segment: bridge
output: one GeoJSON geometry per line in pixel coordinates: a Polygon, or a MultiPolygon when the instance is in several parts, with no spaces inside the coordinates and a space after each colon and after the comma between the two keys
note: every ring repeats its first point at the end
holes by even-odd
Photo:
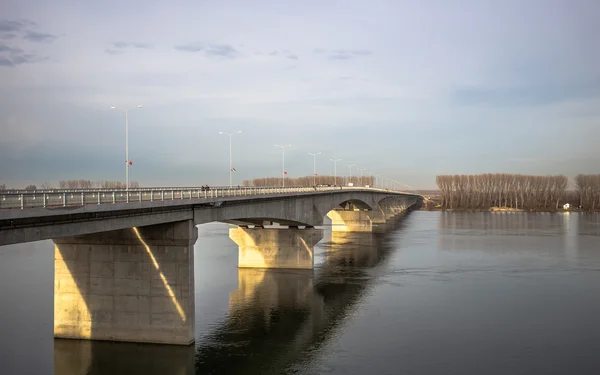
{"type": "Polygon", "coordinates": [[[187,345],[194,341],[194,247],[197,237],[196,225],[216,221],[232,224],[228,235],[239,247],[238,264],[239,268],[266,268],[313,269],[313,246],[323,238],[324,217],[330,218],[333,232],[386,232],[394,220],[422,200],[420,195],[383,189],[359,187],[299,187],[277,188],[242,187],[209,189],[193,188],[156,188],[120,190],[96,189],[0,192],[0,245],[50,239],[55,242],[54,329],[55,337],[82,339],[175,344],[187,345]]]}

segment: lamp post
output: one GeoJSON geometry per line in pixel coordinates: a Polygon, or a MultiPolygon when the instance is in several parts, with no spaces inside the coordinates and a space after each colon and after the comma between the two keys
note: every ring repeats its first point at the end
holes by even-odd
{"type": "Polygon", "coordinates": [[[365,171],[367,177],[368,175],[369,179],[369,185],[370,187],[374,187],[375,183],[375,181],[371,178],[375,176],[375,173],[370,171],[365,171]]]}
{"type": "Polygon", "coordinates": [[[363,178],[362,180],[363,175],[363,171],[367,170],[365,169],[367,168],[357,168],[356,170],[361,172],[360,179],[360,184],[362,187],[363,183],[363,178]]]}
{"type": "Polygon", "coordinates": [[[321,154],[321,152],[317,152],[319,153],[308,153],[308,154],[313,156],[313,186],[316,186],[316,156],[321,154]]]}
{"type": "Polygon", "coordinates": [[[282,149],[282,187],[285,187],[285,173],[286,175],[285,166],[285,148],[291,146],[291,144],[287,144],[289,145],[275,145],[275,147],[278,147],[282,149]]]}
{"type": "Polygon", "coordinates": [[[241,132],[243,131],[239,130],[238,131],[229,133],[227,132],[219,132],[219,134],[226,135],[229,137],[229,186],[231,189],[232,185],[232,174],[233,170],[232,163],[232,136],[235,134],[243,133],[241,132]]]}
{"type": "Polygon", "coordinates": [[[341,159],[329,159],[334,162],[334,186],[337,185],[337,162],[343,160],[341,159]]]}
{"type": "Polygon", "coordinates": [[[351,184],[352,180],[352,167],[357,166],[354,164],[350,164],[348,165],[349,169],[349,181],[351,184]]]}
{"type": "MultiPolygon", "coordinates": [[[[129,159],[128,152],[128,113],[131,109],[120,108],[113,106],[109,107],[112,109],[121,111],[125,113],[126,136],[126,190],[130,189],[129,188],[129,166],[133,164],[132,163],[129,159]]],[[[143,107],[143,105],[139,105],[134,108],[133,109],[138,109],[143,107]]]]}

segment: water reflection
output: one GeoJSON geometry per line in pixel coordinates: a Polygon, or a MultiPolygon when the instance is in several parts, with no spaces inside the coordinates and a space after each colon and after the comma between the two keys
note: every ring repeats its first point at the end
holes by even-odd
{"type": "Polygon", "coordinates": [[[513,212],[440,212],[439,228],[441,233],[459,236],[484,235],[509,235],[516,236],[547,235],[551,236],[560,233],[564,233],[563,218],[564,214],[560,213],[535,213],[513,212]]]}
{"type": "Polygon", "coordinates": [[[321,245],[325,250],[325,262],[313,272],[282,270],[256,270],[238,269],[238,288],[230,294],[230,312],[228,320],[211,337],[200,344],[197,351],[196,368],[198,374],[280,374],[284,368],[303,361],[327,339],[335,326],[341,323],[366,289],[371,280],[365,270],[377,265],[386,251],[384,237],[369,233],[341,233],[328,234],[326,242],[321,245]]]}
{"type": "Polygon", "coordinates": [[[446,253],[471,253],[472,257],[460,264],[461,269],[477,269],[482,264],[489,263],[489,256],[501,257],[519,272],[535,272],[541,270],[553,270],[559,268],[566,272],[582,268],[595,269],[592,260],[597,259],[598,237],[600,233],[600,213],[483,213],[454,212],[452,213],[440,213],[438,221],[437,248],[446,253]],[[564,260],[568,268],[563,265],[564,260]]]}
{"type": "Polygon", "coordinates": [[[125,343],[117,343],[101,341],[54,339],[54,360],[55,374],[85,374],[89,375],[112,374],[146,374],[150,375],[159,374],[188,375],[194,373],[194,346],[164,345],[125,343]]]}
{"type": "Polygon", "coordinates": [[[574,223],[571,222],[573,215],[558,213],[520,213],[458,212],[442,212],[439,217],[438,226],[438,248],[448,251],[489,251],[513,253],[536,249],[540,251],[563,251],[564,245],[562,239],[566,238],[574,223]]]}

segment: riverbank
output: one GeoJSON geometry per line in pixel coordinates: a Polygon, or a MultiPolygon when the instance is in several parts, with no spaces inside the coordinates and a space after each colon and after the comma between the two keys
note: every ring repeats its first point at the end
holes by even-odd
{"type": "Polygon", "coordinates": [[[458,208],[448,209],[440,207],[434,207],[430,208],[422,207],[419,209],[422,211],[433,211],[456,212],[546,212],[550,213],[571,212],[600,212],[600,209],[592,210],[568,209],[570,210],[560,209],[547,208],[523,209],[519,209],[507,207],[501,207],[479,208],[458,208]]]}

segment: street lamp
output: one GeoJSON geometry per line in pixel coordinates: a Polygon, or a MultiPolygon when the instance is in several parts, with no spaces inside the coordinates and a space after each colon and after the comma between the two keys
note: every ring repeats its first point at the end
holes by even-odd
{"type": "Polygon", "coordinates": [[[282,149],[282,187],[285,187],[285,176],[287,173],[285,170],[285,148],[291,146],[291,144],[287,144],[289,145],[275,145],[275,147],[278,147],[282,149]]]}
{"type": "Polygon", "coordinates": [[[349,177],[350,181],[349,181],[351,184],[352,180],[352,167],[357,166],[354,164],[350,164],[348,165],[349,169],[349,177]]]}
{"type": "Polygon", "coordinates": [[[316,156],[321,154],[321,152],[317,152],[319,153],[308,153],[308,154],[313,156],[313,186],[316,186],[316,156]]]}
{"type": "Polygon", "coordinates": [[[128,152],[128,112],[133,109],[138,109],[143,107],[143,105],[139,105],[134,108],[130,109],[119,108],[114,106],[109,107],[112,109],[122,111],[125,113],[126,135],[126,190],[130,189],[129,188],[129,166],[133,164],[132,163],[129,159],[128,152]]]}
{"type": "Polygon", "coordinates": [[[371,179],[369,178],[372,174],[372,172],[367,170],[364,173],[365,181],[366,179],[365,185],[367,185],[368,184],[371,188],[372,182],[371,184],[371,179]],[[368,181],[367,179],[368,177],[368,181]]]}
{"type": "Polygon", "coordinates": [[[337,185],[337,162],[343,160],[341,159],[329,159],[334,162],[334,186],[337,185]]]}
{"type": "Polygon", "coordinates": [[[230,189],[232,186],[232,171],[233,173],[234,169],[232,166],[232,136],[235,134],[243,133],[241,132],[243,131],[240,130],[233,132],[230,133],[226,132],[219,132],[219,134],[226,135],[229,137],[229,183],[230,189]]]}
{"type": "Polygon", "coordinates": [[[363,175],[363,171],[367,170],[365,169],[367,168],[357,168],[356,170],[361,172],[360,179],[360,184],[362,187],[363,183],[363,178],[362,180],[363,175]]]}

